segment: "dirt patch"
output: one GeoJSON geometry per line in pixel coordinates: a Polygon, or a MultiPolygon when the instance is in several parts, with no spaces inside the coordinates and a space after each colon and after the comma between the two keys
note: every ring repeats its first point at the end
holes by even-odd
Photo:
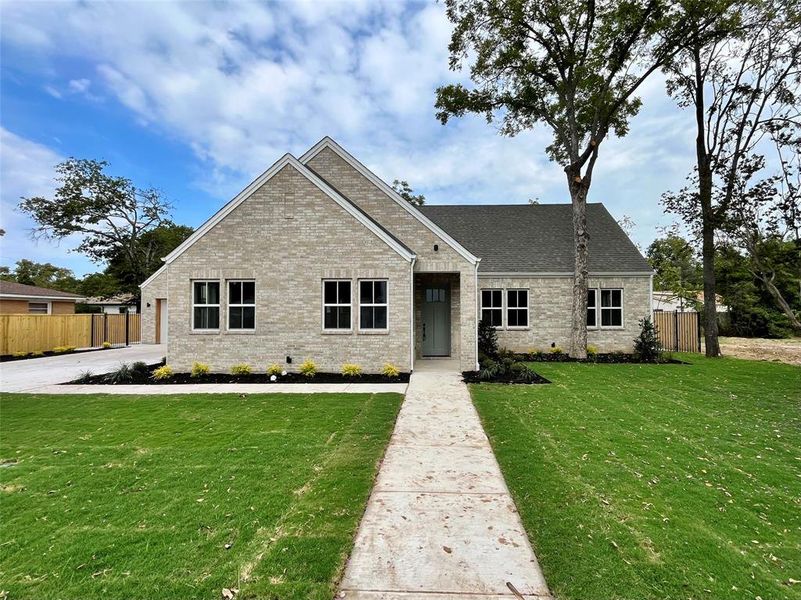
{"type": "Polygon", "coordinates": [[[783,339],[774,339],[727,337],[720,337],[721,352],[724,356],[728,356],[745,359],[774,361],[794,365],[801,366],[801,338],[783,339]]]}

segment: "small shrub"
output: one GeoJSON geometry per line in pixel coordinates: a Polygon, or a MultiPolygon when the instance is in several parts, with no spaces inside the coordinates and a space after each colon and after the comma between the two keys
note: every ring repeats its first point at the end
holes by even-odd
{"type": "Polygon", "coordinates": [[[588,357],[593,357],[597,356],[598,352],[598,350],[596,346],[592,345],[588,345],[586,349],[588,357]]]}
{"type": "Polygon", "coordinates": [[[480,380],[487,381],[491,380],[495,378],[500,374],[501,370],[500,364],[491,359],[487,359],[481,366],[480,370],[478,375],[480,380]]]}
{"type": "Polygon", "coordinates": [[[53,347],[53,352],[57,354],[71,353],[71,352],[75,351],[76,347],[74,346],[59,346],[54,348],[53,347]]]}
{"type": "Polygon", "coordinates": [[[83,370],[79,375],[75,382],[80,383],[90,383],[94,375],[91,370],[83,370]]]}
{"type": "Polygon", "coordinates": [[[149,373],[149,369],[146,363],[142,361],[135,361],[131,366],[131,370],[136,378],[147,378],[149,373]]]}
{"type": "Polygon", "coordinates": [[[161,381],[171,378],[174,375],[173,368],[166,364],[154,370],[151,376],[154,380],[161,381]]]}
{"type": "Polygon", "coordinates": [[[195,361],[192,365],[191,369],[190,376],[195,378],[207,375],[210,373],[210,367],[208,364],[195,361]]]}
{"type": "Polygon", "coordinates": [[[135,373],[131,365],[127,363],[121,363],[117,369],[107,374],[104,379],[107,383],[114,384],[123,384],[132,383],[135,377],[135,373]]]}
{"type": "Polygon", "coordinates": [[[277,363],[273,363],[267,367],[266,371],[268,375],[277,377],[281,375],[284,371],[282,366],[277,363]]]}
{"type": "Polygon", "coordinates": [[[645,317],[638,322],[641,328],[640,334],[634,340],[634,350],[639,359],[644,362],[657,362],[661,355],[661,351],[657,328],[653,323],[650,317],[645,317]]]}
{"type": "Polygon", "coordinates": [[[102,348],[106,349],[110,349],[112,346],[111,342],[107,341],[104,341],[102,344],[102,348]]]}
{"type": "Polygon", "coordinates": [[[11,355],[15,358],[22,358],[26,357],[30,354],[29,353],[24,351],[17,351],[11,355]]]}
{"type": "Polygon", "coordinates": [[[536,380],[537,374],[525,364],[518,362],[511,367],[511,374],[515,381],[523,383],[530,383],[536,380]]]}
{"type": "Polygon", "coordinates": [[[307,359],[299,366],[299,370],[302,375],[309,378],[313,378],[317,372],[317,366],[311,359],[307,359]]]}
{"type": "Polygon", "coordinates": [[[391,378],[398,378],[400,375],[400,371],[398,367],[390,363],[386,363],[383,367],[381,373],[385,376],[391,378]]]}
{"type": "Polygon", "coordinates": [[[550,348],[549,353],[552,354],[564,354],[562,350],[559,346],[555,345],[554,345],[550,348]]]}
{"type": "Polygon", "coordinates": [[[498,353],[498,346],[497,333],[496,329],[486,322],[481,319],[478,324],[478,350],[480,354],[483,354],[490,358],[494,358],[498,353]]]}
{"type": "Polygon", "coordinates": [[[232,375],[248,375],[252,373],[252,370],[249,364],[241,363],[243,364],[237,364],[232,366],[230,371],[232,375]]]}
{"type": "Polygon", "coordinates": [[[359,377],[362,373],[362,368],[358,364],[350,363],[346,363],[342,365],[341,374],[348,377],[359,377]]]}
{"type": "Polygon", "coordinates": [[[44,356],[44,352],[42,351],[34,351],[28,354],[31,357],[42,357],[44,356]]]}

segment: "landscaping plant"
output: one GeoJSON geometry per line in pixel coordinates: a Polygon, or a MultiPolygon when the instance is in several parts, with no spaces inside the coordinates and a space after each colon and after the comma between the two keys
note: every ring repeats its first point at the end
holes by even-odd
{"type": "Polygon", "coordinates": [[[390,363],[386,363],[383,367],[381,373],[385,376],[391,378],[396,378],[400,376],[400,371],[398,367],[390,363]]]}
{"type": "Polygon", "coordinates": [[[281,376],[284,371],[282,366],[277,363],[273,363],[267,367],[266,374],[273,376],[281,376]]]}
{"type": "Polygon", "coordinates": [[[306,377],[312,378],[316,375],[317,371],[317,367],[315,363],[311,359],[307,359],[300,365],[299,369],[300,373],[306,377]]]}
{"type": "Polygon", "coordinates": [[[252,373],[252,369],[249,365],[245,363],[240,363],[242,364],[237,364],[232,366],[230,371],[232,375],[248,375],[252,373]]]}
{"type": "Polygon", "coordinates": [[[640,333],[634,340],[634,349],[635,353],[642,362],[658,362],[661,357],[661,345],[658,336],[658,331],[650,317],[645,317],[639,321],[641,329],[640,333]]]}
{"type": "Polygon", "coordinates": [[[210,373],[210,367],[208,364],[195,361],[192,365],[190,375],[195,378],[207,375],[210,373]]]}
{"type": "Polygon", "coordinates": [[[174,373],[172,368],[168,365],[163,365],[163,366],[156,368],[153,372],[151,376],[154,380],[161,381],[168,379],[172,377],[174,373]]]}
{"type": "Polygon", "coordinates": [[[341,374],[345,376],[352,377],[359,377],[362,373],[362,369],[359,365],[352,363],[346,363],[342,365],[341,374]]]}

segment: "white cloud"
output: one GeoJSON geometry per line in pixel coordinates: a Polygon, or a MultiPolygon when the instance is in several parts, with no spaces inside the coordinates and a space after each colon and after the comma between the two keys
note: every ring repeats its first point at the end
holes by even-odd
{"type": "Polygon", "coordinates": [[[41,240],[35,241],[30,238],[29,233],[35,223],[15,209],[22,197],[51,196],[56,186],[54,166],[64,158],[45,146],[23,138],[5,129],[0,128],[0,216],[0,227],[7,232],[0,239],[0,265],[11,266],[22,258],[42,262],[50,262],[73,269],[78,274],[97,270],[87,259],[75,254],[67,254],[66,250],[78,242],[74,239],[65,239],[59,244],[41,240]]]}

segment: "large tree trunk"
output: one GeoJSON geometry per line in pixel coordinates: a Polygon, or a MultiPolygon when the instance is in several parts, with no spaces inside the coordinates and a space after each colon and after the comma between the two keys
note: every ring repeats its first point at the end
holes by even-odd
{"type": "Polygon", "coordinates": [[[588,265],[588,239],[586,212],[587,187],[578,173],[568,173],[568,180],[571,197],[575,253],[574,258],[574,275],[572,293],[571,336],[570,356],[574,358],[583,359],[587,358],[587,329],[586,325],[587,313],[588,265]]]}
{"type": "Polygon", "coordinates": [[[715,229],[715,216],[712,206],[712,174],[710,160],[706,145],[705,134],[705,114],[704,83],[700,53],[700,48],[696,47],[694,51],[695,73],[695,112],[697,129],[696,148],[699,185],[699,199],[701,207],[702,257],[704,297],[704,331],[705,351],[706,357],[717,357],[721,355],[718,337],[718,329],[716,299],[716,279],[714,267],[715,251],[714,237],[715,229]]]}
{"type": "Polygon", "coordinates": [[[797,331],[801,332],[801,323],[791,307],[784,298],[780,291],[773,282],[773,276],[769,277],[762,274],[757,274],[757,277],[762,281],[773,298],[777,305],[788,318],[792,327],[797,331]]]}

